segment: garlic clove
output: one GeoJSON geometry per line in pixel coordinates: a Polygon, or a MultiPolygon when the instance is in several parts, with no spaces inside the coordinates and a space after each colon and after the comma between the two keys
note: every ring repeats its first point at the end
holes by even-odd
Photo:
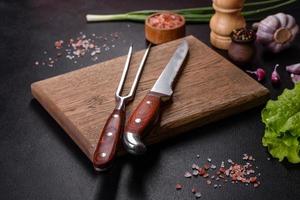
{"type": "Polygon", "coordinates": [[[297,83],[300,82],[300,75],[290,74],[292,75],[290,75],[293,82],[293,83],[297,83]]]}
{"type": "Polygon", "coordinates": [[[252,29],[257,30],[260,23],[258,22],[252,24],[252,29]]]}
{"type": "Polygon", "coordinates": [[[289,73],[300,75],[300,63],[295,63],[297,64],[291,64],[293,65],[286,66],[286,71],[291,72],[289,73]]]}
{"type": "Polygon", "coordinates": [[[293,16],[282,13],[277,13],[279,14],[272,15],[267,17],[259,23],[256,36],[257,36],[257,42],[258,42],[264,45],[269,48],[272,52],[277,53],[284,49],[288,48],[294,40],[296,35],[299,31],[299,28],[294,17],[293,16]]]}
{"type": "Polygon", "coordinates": [[[267,46],[273,53],[276,45],[276,43],[272,42],[268,44],[267,45],[267,46]]]}
{"type": "Polygon", "coordinates": [[[284,46],[281,44],[276,44],[274,50],[275,53],[277,53],[281,51],[282,50],[284,49],[282,47],[284,46]]]}
{"type": "Polygon", "coordinates": [[[286,28],[290,29],[295,26],[296,22],[294,18],[295,17],[290,16],[292,15],[287,15],[287,21],[286,28]]]}
{"type": "Polygon", "coordinates": [[[273,41],[273,34],[262,31],[258,31],[256,35],[257,35],[257,39],[260,43],[265,44],[267,44],[273,41]]]}
{"type": "Polygon", "coordinates": [[[274,42],[273,42],[268,45],[268,46],[270,50],[274,53],[276,53],[280,52],[281,49],[282,51],[282,44],[278,44],[274,42]]]}
{"type": "Polygon", "coordinates": [[[280,27],[286,27],[287,23],[287,18],[285,14],[283,13],[279,13],[275,15],[274,16],[279,20],[280,24],[280,27]]]}
{"type": "Polygon", "coordinates": [[[298,33],[299,31],[299,27],[300,26],[296,25],[290,30],[292,35],[292,36],[290,40],[291,41],[293,41],[298,33]]]}
{"type": "Polygon", "coordinates": [[[262,21],[261,22],[259,25],[259,29],[266,32],[270,33],[274,33],[280,26],[280,22],[276,17],[270,16],[268,17],[262,21]]]}

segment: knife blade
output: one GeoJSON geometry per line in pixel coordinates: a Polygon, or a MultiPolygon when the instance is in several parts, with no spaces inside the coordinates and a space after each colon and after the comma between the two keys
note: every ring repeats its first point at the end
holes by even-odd
{"type": "Polygon", "coordinates": [[[187,56],[189,47],[188,43],[185,39],[177,48],[175,52],[159,77],[152,88],[132,113],[125,127],[123,135],[123,143],[125,148],[129,153],[134,154],[142,154],[146,152],[146,147],[142,141],[142,136],[151,131],[159,120],[163,103],[171,99],[173,92],[173,84],[182,66],[184,61],[187,56]]]}

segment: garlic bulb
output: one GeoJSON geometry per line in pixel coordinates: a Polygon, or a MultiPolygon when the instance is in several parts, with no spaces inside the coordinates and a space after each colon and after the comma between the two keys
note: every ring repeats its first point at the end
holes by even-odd
{"type": "Polygon", "coordinates": [[[280,52],[280,51],[289,47],[297,34],[299,30],[299,26],[296,23],[295,18],[290,15],[282,13],[277,13],[279,14],[269,16],[261,21],[260,23],[253,24],[253,27],[258,29],[256,34],[258,42],[264,45],[268,48],[273,52],[275,53],[280,52]]]}

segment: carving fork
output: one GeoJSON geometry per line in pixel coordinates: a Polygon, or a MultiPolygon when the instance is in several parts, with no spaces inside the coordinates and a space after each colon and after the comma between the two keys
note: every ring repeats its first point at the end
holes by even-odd
{"type": "Polygon", "coordinates": [[[102,171],[110,167],[115,156],[120,137],[123,131],[124,123],[125,122],[126,104],[134,99],[134,97],[138,82],[142,73],[144,65],[151,47],[151,43],[150,43],[144,54],[144,55],[138,69],[134,80],[131,88],[129,94],[125,96],[121,96],[121,94],[129,68],[132,52],[132,45],[130,46],[126,61],[122,75],[118,86],[115,94],[116,104],[115,108],[107,120],[105,125],[100,136],[93,158],[93,164],[96,171],[102,171]]]}

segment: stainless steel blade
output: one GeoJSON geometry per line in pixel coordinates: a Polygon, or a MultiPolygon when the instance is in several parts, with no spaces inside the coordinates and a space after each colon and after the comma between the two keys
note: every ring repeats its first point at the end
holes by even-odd
{"type": "Polygon", "coordinates": [[[171,96],[173,92],[172,87],[173,82],[181,67],[187,55],[189,47],[188,43],[185,39],[178,47],[170,60],[161,74],[151,90],[152,92],[156,92],[167,96],[171,96]]]}

